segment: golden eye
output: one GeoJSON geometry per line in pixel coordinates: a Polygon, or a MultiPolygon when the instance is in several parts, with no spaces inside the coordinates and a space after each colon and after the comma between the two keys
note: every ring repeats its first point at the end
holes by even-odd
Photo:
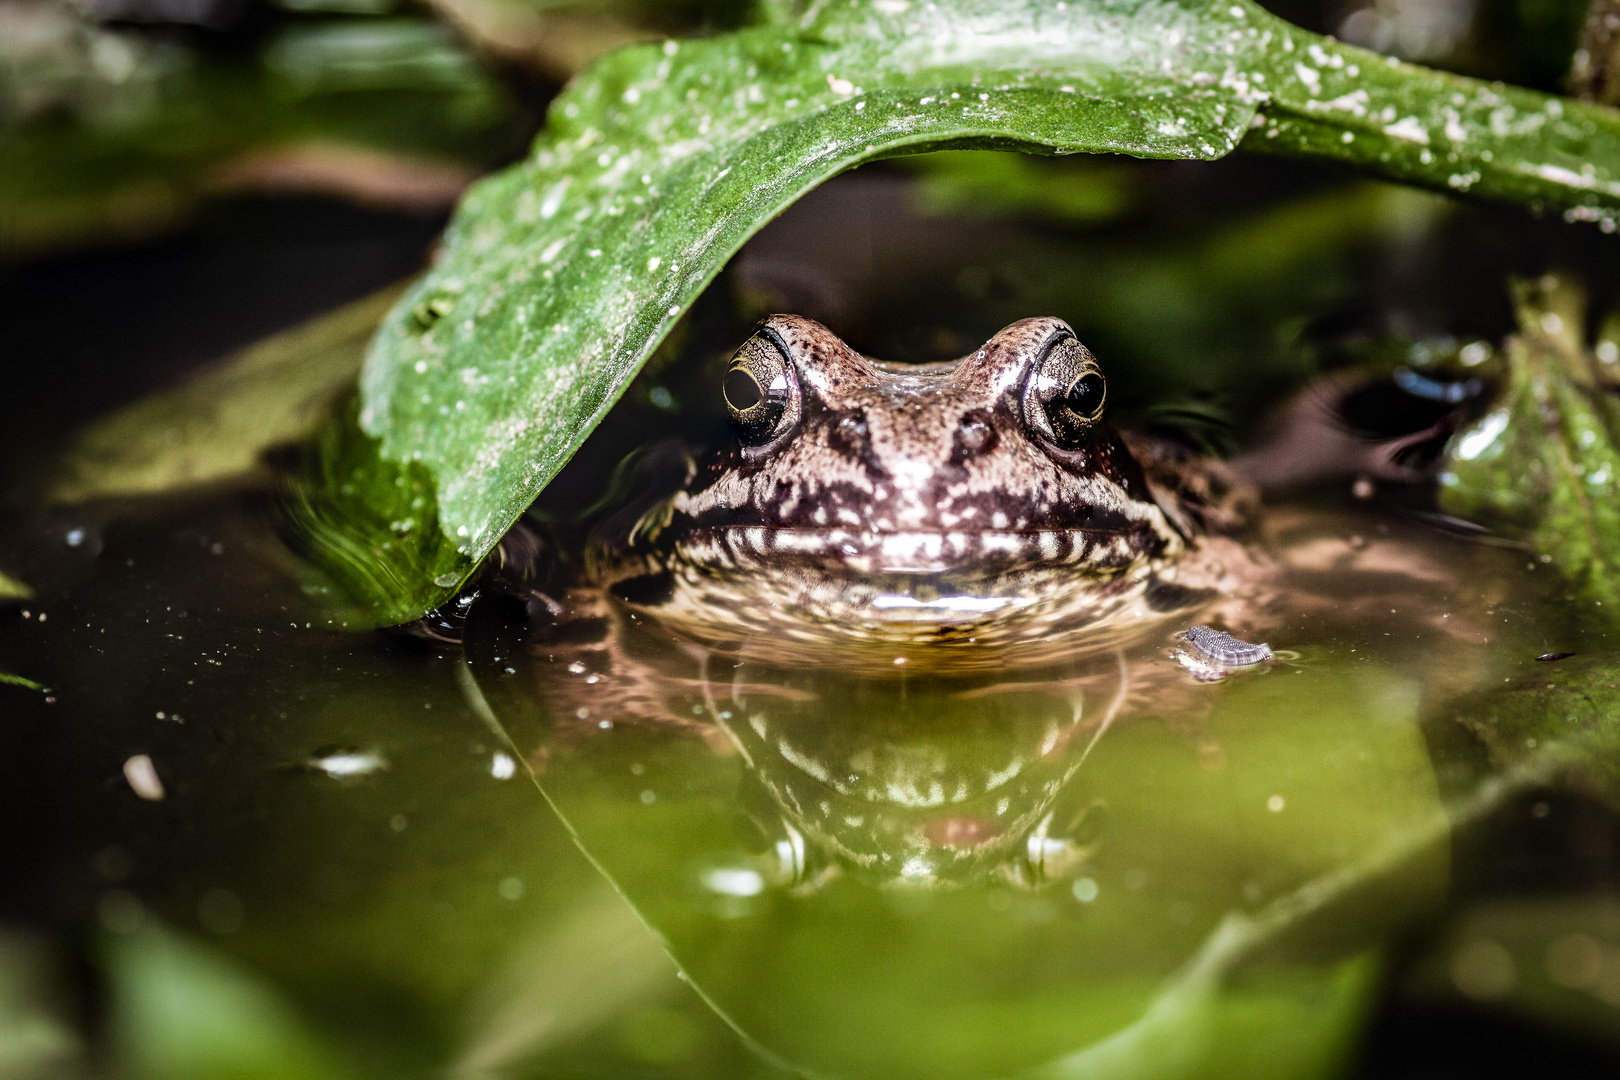
{"type": "Polygon", "coordinates": [[[1023,393],[1023,410],[1026,423],[1041,435],[1066,448],[1078,447],[1090,436],[1103,412],[1106,401],[1106,382],[1091,353],[1067,331],[1062,331],[1049,343],[1032,367],[1023,393]]]}
{"type": "Polygon", "coordinates": [[[1061,400],[1061,406],[1082,423],[1093,423],[1101,414],[1105,401],[1105,382],[1100,372],[1090,371],[1077,378],[1061,400]]]}
{"type": "Polygon", "coordinates": [[[745,445],[756,446],[766,443],[779,434],[796,418],[786,415],[795,398],[792,368],[778,339],[768,331],[761,331],[744,344],[733,359],[722,384],[722,397],[739,438],[745,445]]]}
{"type": "Polygon", "coordinates": [[[726,376],[722,392],[729,410],[734,414],[745,413],[759,405],[764,399],[764,392],[755,376],[744,366],[735,366],[729,370],[726,376]]]}

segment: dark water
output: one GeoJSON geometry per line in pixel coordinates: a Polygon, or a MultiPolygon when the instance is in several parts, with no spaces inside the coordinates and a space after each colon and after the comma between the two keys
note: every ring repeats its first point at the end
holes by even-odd
{"type": "MultiPolygon", "coordinates": [[[[1453,828],[1491,820],[1551,824],[1522,805],[1539,787],[1490,769],[1446,716],[1454,701],[1535,665],[1557,622],[1518,555],[1427,533],[1376,511],[1280,507],[1274,538],[1314,590],[1269,624],[1278,663],[1210,685],[1193,682],[1168,656],[1166,634],[1079,664],[994,678],[849,679],[833,668],[783,672],[735,655],[697,656],[643,629],[623,646],[670,710],[665,723],[612,712],[605,681],[588,685],[495,602],[475,608],[465,653],[326,626],[254,500],[215,499],[143,513],[60,514],[9,535],[7,552],[45,596],[14,609],[0,637],[8,667],[50,688],[6,687],[11,794],[7,902],[14,922],[53,929],[93,971],[123,1060],[158,1062],[212,1026],[290,1054],[361,1058],[348,1074],[433,1072],[433,1062],[483,1062],[477,1075],[619,1074],[625,1067],[699,1076],[769,1070],[757,1052],[798,1070],[857,1076],[1007,1076],[1061,1058],[1060,1075],[1320,1075],[1334,1070],[1390,987],[1393,941],[1473,897],[1454,865],[1453,828]],[[187,1009],[234,980],[262,983],[239,1011],[292,1014],[273,1023],[187,1009]]],[[[1473,976],[1466,951],[1441,954],[1440,996],[1463,1001],[1511,999],[1490,949],[1473,976]]],[[[1546,981],[1533,945],[1514,979],[1546,981]]],[[[1534,855],[1553,864],[1572,857],[1567,844],[1534,855]]],[[[1540,901],[1569,905],[1583,891],[1564,888],[1540,901]]],[[[1602,1002],[1603,979],[1575,993],[1602,1002]]]]}
{"type": "MultiPolygon", "coordinates": [[[[1612,1073],[1620,1005],[1620,843],[1604,789],[1540,751],[1571,733],[1538,715],[1507,744],[1491,693],[1533,684],[1606,685],[1603,640],[1574,628],[1550,571],[1513,548],[1437,532],[1391,497],[1359,502],[1337,480],[1269,505],[1260,540],[1271,572],[1248,605],[1253,627],[1280,655],[1267,667],[1200,684],[1175,664],[1169,626],[1080,659],[995,675],[852,676],[833,666],[781,669],[751,648],[704,654],[641,624],[614,639],[608,678],[491,596],[475,606],[462,650],[342,627],[344,617],[279,542],[272,493],[234,490],[11,512],[0,535],[0,566],[38,594],[0,607],[0,670],[44,687],[0,684],[6,828],[0,899],[0,1076],[625,1076],[1094,1077],[1492,1075],[1531,1060],[1574,1076],[1612,1073]]],[[[791,290],[767,244],[739,263],[740,288],[791,290]]],[[[916,359],[1020,301],[995,291],[916,359]]],[[[849,315],[874,339],[924,340],[868,313],[849,315]]]]}

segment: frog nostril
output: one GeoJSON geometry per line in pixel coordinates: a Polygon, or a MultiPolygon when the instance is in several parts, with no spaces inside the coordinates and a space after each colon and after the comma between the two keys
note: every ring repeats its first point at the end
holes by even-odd
{"type": "Polygon", "coordinates": [[[981,417],[971,416],[965,418],[959,423],[955,440],[959,457],[969,457],[981,454],[989,450],[994,445],[995,435],[993,427],[981,417]]]}
{"type": "Polygon", "coordinates": [[[865,416],[858,414],[842,416],[834,426],[833,437],[835,444],[843,448],[846,453],[864,454],[868,447],[869,428],[865,416]]]}

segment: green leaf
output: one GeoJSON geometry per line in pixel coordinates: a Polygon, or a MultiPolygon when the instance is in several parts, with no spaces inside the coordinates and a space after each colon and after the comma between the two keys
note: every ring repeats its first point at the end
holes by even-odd
{"type": "Polygon", "coordinates": [[[1090,0],[1066,5],[858,2],[813,6],[801,20],[698,41],[626,48],[599,61],[552,105],[549,125],[528,160],[478,185],[463,202],[436,267],[389,316],[362,375],[361,426],[379,442],[376,473],[346,475],[349,492],[326,491],[331,517],[373,513],[368,503],[389,500],[398,462],[421,467],[436,489],[446,551],[480,559],[584,440],[687,306],[749,236],[806,191],[845,169],[882,156],[948,148],[990,147],[1044,153],[1104,152],[1208,160],[1238,146],[1347,161],[1412,183],[1556,208],[1611,225],[1620,202],[1620,116],[1610,110],[1413,67],[1300,31],[1245,1],[1090,0]]]}
{"type": "Polygon", "coordinates": [[[1491,411],[1449,443],[1439,491],[1442,509],[1521,540],[1564,575],[1571,589],[1592,604],[1620,614],[1620,400],[1615,393],[1614,343],[1606,343],[1607,364],[1585,342],[1586,301],[1583,290],[1572,280],[1550,275],[1514,286],[1520,331],[1506,342],[1500,362],[1504,384],[1491,411]]]}
{"type": "Polygon", "coordinates": [[[1221,751],[1218,767],[1191,751],[1183,734],[1150,712],[1088,738],[1065,741],[1037,762],[1031,749],[1077,708],[1072,684],[1034,683],[990,700],[951,684],[850,682],[835,670],[791,674],[739,659],[717,697],[693,684],[666,697],[672,715],[710,713],[742,752],[716,753],[709,735],[671,725],[543,726],[547,706],[531,697],[551,670],[542,657],[520,677],[508,677],[512,639],[470,637],[468,647],[495,709],[528,759],[546,762],[536,779],[583,849],[662,939],[692,985],[753,1042],[809,1076],[954,1078],[1317,1077],[1336,1075],[1376,985],[1376,945],[1394,926],[1430,911],[1446,893],[1450,823],[1416,717],[1416,686],[1347,658],[1225,686],[1200,719],[1200,735],[1221,751]],[[994,821],[1001,838],[955,860],[916,835],[940,819],[994,821]],[[805,778],[804,763],[832,771],[857,760],[872,766],[854,797],[805,778]],[[1034,824],[1072,862],[1025,863],[1034,824]],[[1014,781],[983,783],[1010,760],[1025,764],[1014,781]],[[959,796],[940,805],[924,796],[928,782],[959,796]]]}
{"type": "Polygon", "coordinates": [[[1288,29],[1283,51],[1271,47],[1265,68],[1275,92],[1262,108],[1264,120],[1243,142],[1244,149],[1342,162],[1409,183],[1562,213],[1566,221],[1595,221],[1608,233],[1620,222],[1620,114],[1611,108],[1438,72],[1288,29]]]}
{"type": "MultiPolygon", "coordinates": [[[[1494,1014],[1566,1037],[1616,1043],[1614,966],[1601,964],[1606,952],[1610,957],[1617,912],[1615,901],[1604,889],[1577,888],[1523,895],[1493,891],[1452,902],[1447,927],[1410,966],[1393,1008],[1421,1000],[1425,1008],[1474,1007],[1483,999],[1494,1014]]],[[[1456,725],[1485,752],[1469,751],[1479,764],[1454,768],[1457,777],[1479,776],[1472,813],[1464,803],[1453,804],[1458,823],[1490,817],[1486,833],[1494,838],[1526,818],[1526,805],[1534,792],[1529,818],[1595,813],[1585,808],[1592,799],[1620,808],[1620,712],[1620,657],[1610,653],[1572,656],[1548,664],[1524,658],[1498,686],[1454,701],[1434,726],[1456,725]]],[[[1538,844],[1549,835],[1548,823],[1536,826],[1538,844]]]]}
{"type": "Polygon", "coordinates": [[[152,927],[111,942],[108,956],[112,986],[114,1025],[124,1067],[120,1075],[167,1080],[210,1080],[226,1076],[242,1080],[326,1080],[346,1075],[275,989],[260,978],[201,945],[152,927]]]}
{"type": "Polygon", "coordinates": [[[329,424],[299,469],[289,476],[284,508],[285,530],[294,549],[339,587],[335,606],[359,605],[352,618],[382,626],[408,622],[433,607],[463,584],[476,568],[477,562],[444,542],[437,513],[433,475],[419,462],[394,463],[380,456],[378,441],[360,430],[356,422],[356,402],[351,398],[329,424]],[[356,491],[381,483],[365,501],[333,502],[332,493],[348,500],[356,491]]]}
{"type": "Polygon", "coordinates": [[[1530,663],[1498,688],[1466,698],[1451,712],[1454,722],[1472,734],[1484,747],[1496,772],[1505,775],[1515,769],[1574,770],[1590,785],[1594,782],[1606,790],[1611,801],[1620,802],[1620,726],[1615,720],[1620,704],[1620,663],[1612,653],[1586,656],[1573,656],[1551,663],[1530,663]]]}
{"type": "Polygon", "coordinates": [[[27,600],[33,598],[34,592],[28,585],[0,571],[0,600],[27,600]]]}
{"type": "Polygon", "coordinates": [[[43,692],[46,688],[37,682],[28,678],[0,671],[0,684],[12,685],[43,692]]]}
{"type": "Polygon", "coordinates": [[[208,367],[176,388],[151,396],[100,421],[78,436],[55,468],[45,495],[55,503],[74,503],[98,497],[144,495],[248,477],[262,470],[262,453],[273,446],[305,440],[318,431],[336,397],[351,384],[361,365],[367,341],[403,289],[393,286],[264,341],[208,367]]]}
{"type": "Polygon", "coordinates": [[[602,61],[553,106],[550,131],[529,161],[471,192],[450,234],[445,259],[383,328],[364,379],[364,427],[381,438],[384,457],[422,459],[438,477],[445,526],[464,551],[481,556],[576,448],[681,311],[751,233],[817,183],[881,152],[990,141],[1046,150],[1109,150],[1146,156],[1217,157],[1233,148],[1251,119],[1254,104],[1159,72],[1177,50],[1164,43],[1163,18],[1204,45],[1203,65],[1212,87],[1226,64],[1213,39],[1225,29],[1158,6],[1123,10],[1117,23],[1091,7],[1073,7],[1044,33],[1032,8],[977,18],[954,7],[922,13],[925,27],[865,7],[841,8],[801,28],[757,29],[710,41],[626,49],[602,61]],[[1046,33],[1085,45],[1052,46],[1046,33]]]}

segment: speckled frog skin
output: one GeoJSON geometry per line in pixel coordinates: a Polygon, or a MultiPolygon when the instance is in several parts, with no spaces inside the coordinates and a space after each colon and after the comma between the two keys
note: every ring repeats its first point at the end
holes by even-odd
{"type": "Polygon", "coordinates": [[[721,390],[737,437],[708,462],[689,462],[684,484],[650,510],[597,531],[587,557],[588,576],[628,607],[705,646],[748,642],[750,650],[783,663],[840,663],[873,670],[970,654],[1001,665],[1010,645],[1037,662],[1093,646],[1112,647],[1124,636],[1196,607],[1218,593],[1242,547],[1221,538],[1241,525],[1244,496],[1213,464],[1151,440],[1122,436],[1106,424],[1106,381],[1098,362],[1061,319],[1035,318],[1014,323],[959,362],[924,366],[889,365],[867,359],[813,320],[783,314],[765,320],[732,359],[721,390]]]}
{"type": "MultiPolygon", "coordinates": [[[[1115,719],[1155,715],[1180,728],[1205,762],[1222,760],[1198,720],[1220,696],[1207,677],[1172,660],[1177,633],[1198,622],[1289,650],[1305,625],[1318,641],[1346,632],[1353,663],[1401,620],[1435,659],[1423,666],[1456,687],[1479,682],[1481,626],[1458,588],[1483,547],[1424,542],[1369,515],[1258,509],[1253,494],[1218,464],[1175,445],[1108,426],[1104,371],[1060,319],[1016,322],[955,364],[897,367],[863,358],[823,327],[799,317],[768,318],[732,357],[720,388],[733,425],[733,440],[701,460],[678,450],[644,456],[632,496],[593,526],[585,557],[530,576],[522,645],[502,641],[489,666],[497,687],[525,661],[546,722],[528,761],[542,775],[625,735],[637,755],[660,739],[701,738],[720,758],[737,757],[754,780],[739,794],[774,841],[773,879],[811,887],[841,866],[916,885],[990,873],[1029,885],[1083,866],[1091,795],[1069,784],[1115,719]]],[[[634,784],[658,798],[651,766],[634,784]]]]}

